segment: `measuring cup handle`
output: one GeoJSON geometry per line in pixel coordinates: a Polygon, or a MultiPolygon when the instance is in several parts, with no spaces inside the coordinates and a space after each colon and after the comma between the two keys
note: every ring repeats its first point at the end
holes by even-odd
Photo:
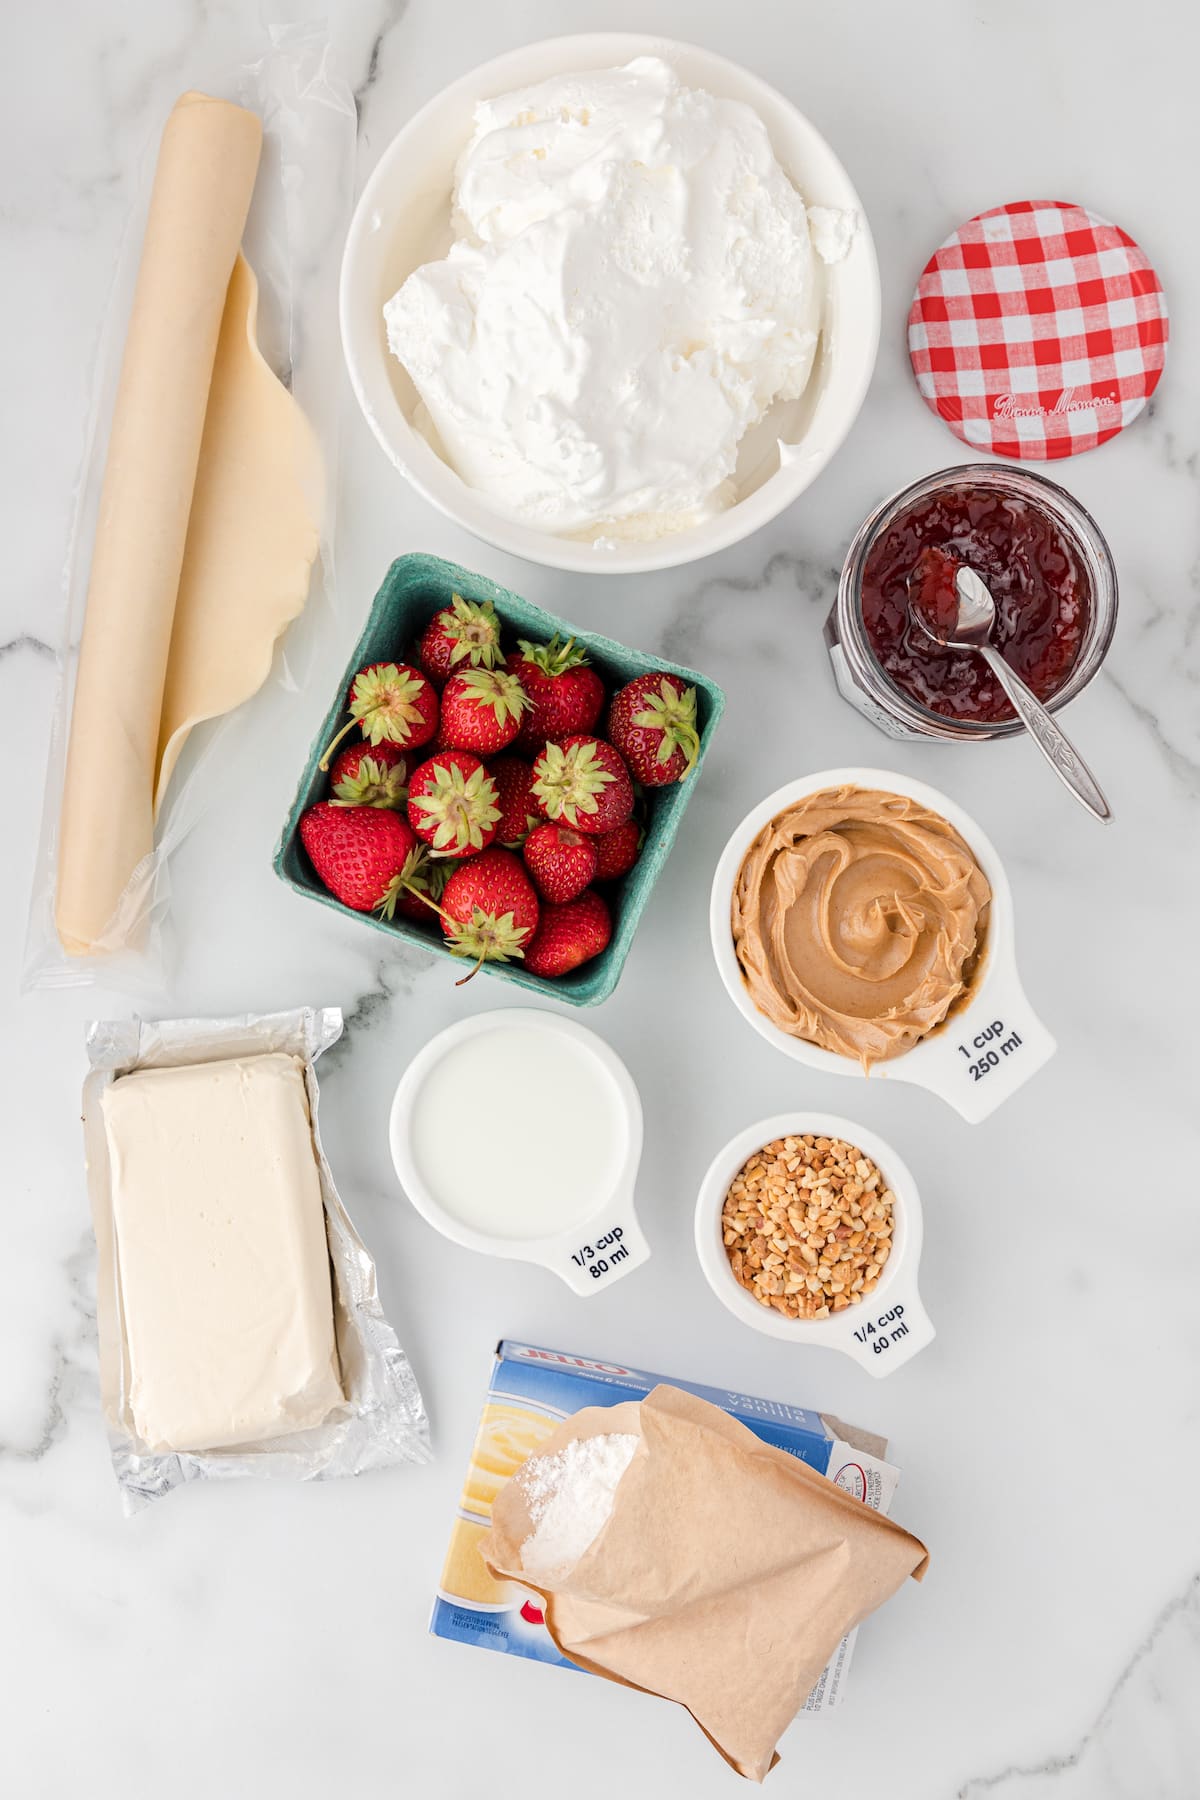
{"type": "Polygon", "coordinates": [[[902,1277],[899,1285],[888,1290],[884,1304],[869,1310],[870,1302],[855,1311],[855,1320],[847,1323],[846,1349],[870,1374],[878,1378],[890,1374],[928,1345],[936,1335],[935,1328],[926,1311],[914,1284],[902,1277]]]}
{"type": "Polygon", "coordinates": [[[630,1201],[623,1204],[617,1203],[598,1219],[587,1226],[579,1238],[564,1239],[550,1265],[576,1294],[593,1295],[640,1266],[649,1258],[650,1249],[630,1201]]]}
{"type": "Polygon", "coordinates": [[[920,1064],[913,1064],[913,1079],[940,1095],[969,1123],[981,1122],[1038,1071],[1056,1051],[1056,1040],[1033,1012],[1014,968],[992,970],[977,1001],[959,1018],[951,1016],[938,1033],[920,1046],[920,1064]]]}

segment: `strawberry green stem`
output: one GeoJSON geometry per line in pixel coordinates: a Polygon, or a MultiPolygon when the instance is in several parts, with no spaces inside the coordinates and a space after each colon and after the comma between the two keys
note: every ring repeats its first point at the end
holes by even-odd
{"type": "Polygon", "coordinates": [[[358,722],[353,716],[335,736],[326,750],[318,765],[319,770],[324,773],[328,772],[331,760],[338,747],[347,734],[353,730],[358,722]]]}
{"type": "Polygon", "coordinates": [[[401,891],[419,899],[432,910],[445,922],[453,926],[459,922],[452,919],[439,904],[414,883],[400,876],[395,876],[389,884],[382,899],[376,903],[375,911],[382,911],[385,918],[390,920],[393,915],[396,894],[401,891]]]}
{"type": "Polygon", "coordinates": [[[441,920],[452,925],[457,923],[441,906],[422,890],[409,883],[403,883],[408,892],[417,896],[438,915],[441,920]]]}
{"type": "Polygon", "coordinates": [[[455,982],[455,987],[461,987],[474,978],[487,958],[487,950],[486,945],[472,967],[466,974],[455,982]]]}

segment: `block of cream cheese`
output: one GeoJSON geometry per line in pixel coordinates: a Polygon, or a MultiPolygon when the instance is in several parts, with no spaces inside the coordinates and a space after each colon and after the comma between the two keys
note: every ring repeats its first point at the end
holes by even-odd
{"type": "Polygon", "coordinates": [[[110,1159],[119,1284],[127,1353],[128,1401],[137,1433],[151,1450],[191,1451],[256,1442],[317,1425],[344,1399],[335,1340],[328,1242],[302,1064],[295,1055],[267,1054],[202,1064],[141,1069],[117,1079],[103,1093],[104,1125],[110,1159]]]}

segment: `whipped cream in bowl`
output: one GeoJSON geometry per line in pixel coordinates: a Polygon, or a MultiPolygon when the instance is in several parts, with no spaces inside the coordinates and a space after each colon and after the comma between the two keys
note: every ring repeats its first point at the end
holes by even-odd
{"type": "Polygon", "coordinates": [[[724,59],[685,45],[617,33],[550,41],[508,54],[448,89],[400,133],[368,183],[348,238],[342,278],[342,329],[352,382],[368,421],[395,464],[428,499],[489,542],[555,567],[621,574],[689,561],[738,540],[781,511],[819,472],[849,429],[869,382],[878,336],[878,277],[869,232],[848,177],[815,131],[780,95],[724,59]]]}
{"type": "Polygon", "coordinates": [[[662,58],[640,57],[621,68],[571,74],[481,103],[456,173],[454,219],[459,234],[446,257],[417,268],[384,307],[389,347],[413,379],[442,452],[461,477],[509,519],[563,535],[657,537],[699,522],[728,503],[741,440],[775,403],[800,400],[811,376],[821,322],[822,280],[804,203],[778,163],[762,122],[749,106],[685,87],[662,58]]]}

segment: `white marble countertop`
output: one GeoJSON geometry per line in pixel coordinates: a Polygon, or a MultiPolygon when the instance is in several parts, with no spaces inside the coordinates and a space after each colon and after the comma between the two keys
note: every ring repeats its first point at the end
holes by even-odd
{"type": "Polygon", "coordinates": [[[182,1800],[404,1793],[439,1797],[733,1793],[735,1780],[678,1708],[427,1637],[425,1625],[495,1339],[504,1334],[826,1408],[887,1435],[904,1474],[894,1513],[930,1544],[933,1568],[865,1626],[844,1708],[789,1730],[772,1792],[856,1790],[894,1800],[1191,1800],[1200,1790],[1200,1464],[1195,1013],[1200,770],[1197,251],[1178,236],[1193,210],[1200,23],[1180,4],[1134,12],[1112,0],[928,0],[922,8],[704,0],[345,3],[335,33],[361,108],[360,180],[413,108],[471,65],[525,39],[600,26],[662,30],[722,50],[774,81],[830,136],[858,185],[879,240],[885,333],[874,387],[850,441],[817,485],[771,528],[708,564],[613,586],[522,566],[459,533],[402,486],[347,403],[339,525],[340,613],[319,625],[321,654],[339,670],[383,569],[406,548],[443,552],[594,628],[709,670],[730,695],[718,743],[615,996],[590,1020],[626,1059],[643,1093],[648,1131],[640,1192],[652,1263],[587,1306],[537,1270],[492,1264],[436,1238],[398,1194],[386,1152],[386,1104],[407,1055],[452,1017],[511,997],[485,978],[458,994],[443,965],[292,897],[270,872],[269,852],[325,693],[264,695],[224,754],[254,759],[233,818],[216,809],[231,768],[211,762],[212,806],[177,860],[177,1014],[340,1004],[349,1027],[323,1078],[326,1144],[429,1403],[437,1457],[429,1467],[322,1485],[202,1484],[127,1522],[110,1470],[97,1399],[93,1265],[77,1125],[83,1019],[130,1008],[121,995],[16,993],[41,794],[64,558],[103,298],[141,155],[179,90],[258,51],[257,8],[248,3],[76,1],[7,13],[3,61],[7,573],[0,630],[4,812],[3,1236],[0,1281],[0,1790],[18,1800],[165,1790],[182,1800]],[[1104,672],[1069,717],[1117,812],[1106,832],[1068,802],[1025,741],[968,749],[890,744],[835,697],[819,635],[845,545],[866,509],[902,481],[963,457],[916,396],[904,355],[902,321],[919,267],[947,230],[982,206],[1051,193],[1114,217],[1144,243],[1167,286],[1176,332],[1159,398],[1118,441],[1055,471],[1105,526],[1122,576],[1120,627],[1104,672]],[[1026,987],[1061,1046],[1050,1067],[988,1122],[971,1128],[917,1089],[863,1088],[799,1071],[748,1031],[721,991],[706,941],[708,877],[726,833],[752,802],[788,775],[851,760],[896,767],[946,788],[984,825],[1008,862],[1026,987]],[[749,1120],[799,1102],[853,1113],[893,1141],[919,1177],[926,1205],[925,1297],[940,1329],[934,1346],[885,1383],[826,1351],[799,1352],[744,1331],[708,1294],[690,1246],[694,1188],[714,1148],[749,1120]]]}

